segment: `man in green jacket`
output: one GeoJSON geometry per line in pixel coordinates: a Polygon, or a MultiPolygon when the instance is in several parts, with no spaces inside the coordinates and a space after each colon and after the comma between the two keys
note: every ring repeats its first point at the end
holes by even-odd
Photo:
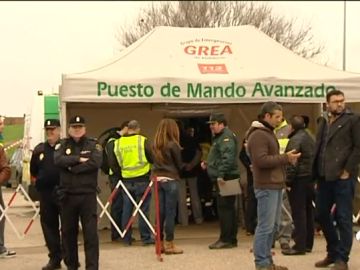
{"type": "Polygon", "coordinates": [[[227,123],[223,113],[215,113],[210,116],[209,124],[213,135],[212,145],[208,157],[207,162],[202,164],[202,166],[205,170],[206,167],[209,176],[212,181],[217,183],[216,187],[217,193],[217,208],[220,225],[220,236],[218,240],[209,246],[210,249],[215,249],[232,248],[237,246],[237,218],[235,204],[236,195],[221,196],[219,192],[219,187],[225,186],[227,180],[239,179],[240,175],[237,160],[237,156],[238,144],[236,136],[231,130],[226,127],[227,123]]]}

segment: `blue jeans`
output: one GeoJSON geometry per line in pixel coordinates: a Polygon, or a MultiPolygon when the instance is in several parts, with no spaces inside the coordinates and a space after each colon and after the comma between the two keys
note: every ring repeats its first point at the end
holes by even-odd
{"type": "Polygon", "coordinates": [[[158,182],[159,199],[160,213],[160,237],[162,241],[164,237],[164,227],[165,229],[165,241],[173,241],[174,237],[175,224],[175,220],[176,214],[179,188],[179,184],[177,180],[173,180],[165,182],[158,182]]]}
{"type": "Polygon", "coordinates": [[[254,239],[253,248],[255,259],[255,265],[259,267],[267,267],[274,263],[273,262],[271,252],[271,248],[273,243],[273,239],[275,234],[278,229],[280,222],[281,214],[282,194],[282,190],[260,189],[255,189],[255,196],[257,200],[257,215],[258,221],[255,233],[254,239]]]}
{"type": "MultiPolygon", "coordinates": [[[[123,182],[129,192],[132,196],[135,201],[138,204],[142,197],[149,183],[148,181],[132,180],[125,179],[123,182]]],[[[123,200],[123,211],[121,220],[122,222],[122,230],[124,230],[129,220],[132,215],[134,209],[134,205],[124,191],[122,189],[121,193],[123,200]]],[[[145,243],[151,239],[151,231],[145,221],[142,217],[138,211],[139,230],[141,238],[141,240],[145,243]]],[[[151,197],[151,190],[145,198],[140,208],[144,214],[148,218],[149,216],[149,209],[151,197]]],[[[128,231],[124,237],[124,241],[131,244],[132,230],[131,226],[128,231]]]]}
{"type": "Polygon", "coordinates": [[[319,181],[318,186],[318,190],[316,208],[317,219],[320,224],[327,242],[327,256],[334,260],[340,260],[346,262],[348,262],[353,240],[352,221],[353,207],[352,202],[354,194],[356,179],[350,178],[345,180],[327,181],[319,181]],[[331,209],[334,203],[336,207],[335,215],[331,215],[331,209]],[[336,220],[336,226],[335,228],[333,221],[336,220]]]}

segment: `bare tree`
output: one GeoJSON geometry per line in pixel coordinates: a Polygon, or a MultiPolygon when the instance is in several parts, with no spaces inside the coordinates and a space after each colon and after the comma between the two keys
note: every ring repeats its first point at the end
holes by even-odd
{"type": "Polygon", "coordinates": [[[314,43],[314,37],[311,33],[311,25],[303,26],[297,30],[295,26],[295,20],[288,20],[283,16],[275,15],[272,8],[266,3],[257,3],[250,1],[169,1],[167,2],[158,2],[154,3],[148,8],[143,9],[139,12],[136,25],[131,27],[121,27],[119,32],[117,38],[122,45],[126,47],[130,45],[157,26],[197,27],[221,27],[245,25],[253,25],[289,49],[306,58],[312,58],[323,51],[323,47],[314,43]]]}

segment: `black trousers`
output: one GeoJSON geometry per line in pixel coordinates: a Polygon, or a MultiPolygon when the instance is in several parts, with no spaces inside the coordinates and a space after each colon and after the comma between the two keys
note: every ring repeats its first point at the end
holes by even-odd
{"type": "Polygon", "coordinates": [[[52,262],[57,263],[62,260],[61,235],[60,237],[60,208],[58,204],[57,199],[54,194],[53,189],[49,190],[39,191],[40,207],[40,220],[45,242],[49,252],[48,256],[52,262]]]}
{"type": "MultiPolygon", "coordinates": [[[[121,221],[123,204],[123,199],[121,195],[121,187],[120,187],[115,195],[112,200],[110,211],[110,214],[113,219],[120,230],[122,230],[122,225],[121,221]]],[[[110,185],[112,193],[118,183],[119,177],[117,176],[109,176],[110,185]]],[[[120,238],[120,236],[118,232],[112,223],[111,224],[111,240],[115,240],[120,238]]]]}
{"type": "Polygon", "coordinates": [[[237,243],[237,233],[238,229],[237,218],[235,203],[236,196],[220,196],[218,193],[217,198],[217,208],[220,226],[220,240],[227,243],[233,243],[233,244],[237,243]]]}
{"type": "Polygon", "coordinates": [[[347,179],[340,179],[333,181],[326,181],[323,179],[318,180],[318,190],[316,207],[318,218],[318,220],[324,234],[327,244],[326,248],[328,257],[334,260],[340,260],[344,262],[348,262],[354,236],[353,235],[353,222],[352,218],[353,212],[353,202],[355,186],[357,180],[355,176],[347,179]],[[331,213],[331,209],[336,203],[335,214],[331,213]],[[336,226],[334,226],[334,221],[336,221],[336,226]]]}
{"type": "Polygon", "coordinates": [[[77,239],[79,227],[79,220],[80,220],[83,232],[85,257],[85,269],[90,270],[99,270],[99,243],[97,227],[97,208],[96,193],[76,194],[68,194],[67,198],[61,202],[62,210],[62,229],[65,252],[65,263],[70,270],[77,269],[79,260],[78,255],[78,248],[77,239]]]}
{"type": "Polygon", "coordinates": [[[253,180],[251,175],[251,179],[250,180],[248,176],[247,189],[247,193],[245,211],[245,223],[246,231],[252,234],[256,233],[255,232],[257,221],[257,202],[254,191],[253,180]]]}
{"type": "Polygon", "coordinates": [[[312,249],[314,241],[314,208],[312,203],[315,197],[314,194],[314,185],[311,181],[311,178],[307,177],[303,178],[299,178],[295,179],[291,186],[291,190],[288,194],[291,208],[294,225],[293,237],[295,244],[293,248],[300,251],[304,251],[307,249],[312,249]]]}

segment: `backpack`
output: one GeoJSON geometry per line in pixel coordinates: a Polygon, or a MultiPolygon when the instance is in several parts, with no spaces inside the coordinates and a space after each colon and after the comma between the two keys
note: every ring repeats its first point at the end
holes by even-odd
{"type": "Polygon", "coordinates": [[[103,152],[103,158],[102,163],[100,168],[103,173],[107,175],[109,175],[110,168],[108,162],[108,155],[106,150],[106,146],[108,142],[111,138],[115,138],[116,139],[120,137],[120,135],[116,132],[120,130],[120,127],[112,127],[102,132],[98,139],[98,140],[101,145],[103,149],[102,154],[103,152]]]}

